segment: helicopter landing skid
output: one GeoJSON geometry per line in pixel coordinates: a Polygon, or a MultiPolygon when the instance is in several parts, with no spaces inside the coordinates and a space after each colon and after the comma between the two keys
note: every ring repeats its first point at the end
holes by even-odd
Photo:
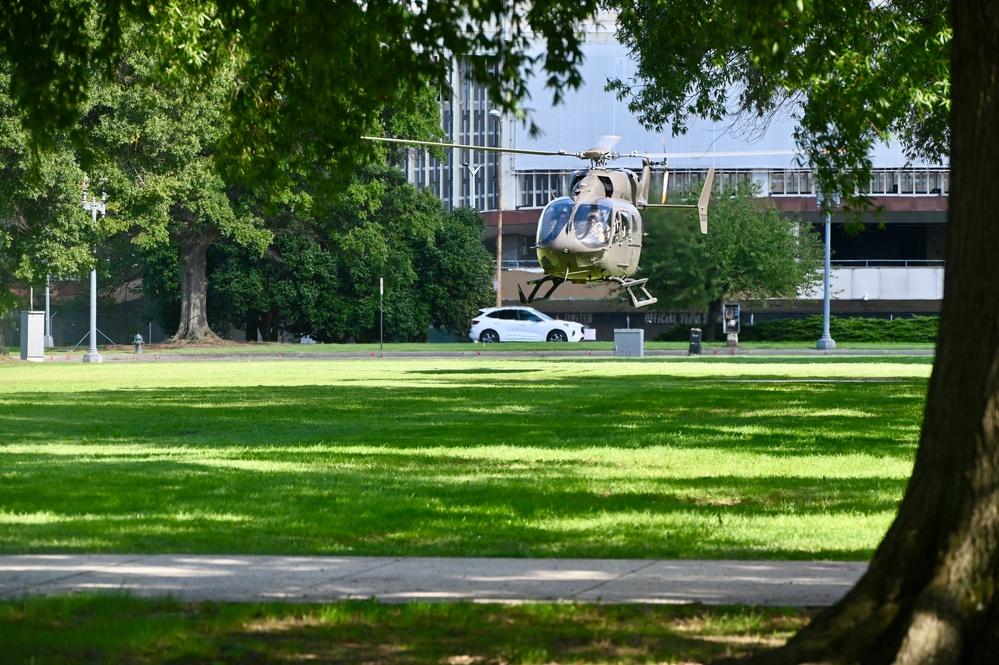
{"type": "Polygon", "coordinates": [[[649,278],[635,280],[617,277],[608,277],[608,281],[613,281],[620,284],[626,291],[633,307],[638,308],[647,306],[655,303],[659,300],[652,296],[648,291],[645,286],[649,278]],[[641,297],[636,296],[633,290],[635,288],[640,289],[641,297]]]}
{"type": "Polygon", "coordinates": [[[518,289],[521,303],[526,305],[535,302],[548,300],[559,286],[567,280],[562,278],[546,275],[545,277],[528,281],[528,284],[532,284],[535,286],[527,297],[518,283],[518,289]],[[549,281],[553,284],[544,296],[535,297],[541,285],[549,281]]]}

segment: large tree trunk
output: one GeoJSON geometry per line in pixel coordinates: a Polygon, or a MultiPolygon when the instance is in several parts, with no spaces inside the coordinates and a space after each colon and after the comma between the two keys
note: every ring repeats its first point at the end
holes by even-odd
{"type": "Polygon", "coordinates": [[[723,305],[722,299],[714,300],[709,303],[706,324],[703,334],[703,340],[707,342],[715,342],[717,339],[717,333],[721,321],[723,305]]]}
{"type": "Polygon", "coordinates": [[[999,6],[992,0],[953,0],[951,193],[947,235],[947,271],[936,356],[914,471],[896,520],[873,558],[869,571],[841,602],[823,612],[784,647],[749,659],[759,663],[883,663],[914,664],[999,663],[999,466],[999,248],[999,234],[993,226],[999,217],[999,200],[994,192],[999,173],[999,6]]]}
{"type": "Polygon", "coordinates": [[[171,338],[170,342],[188,342],[193,343],[219,339],[209,328],[207,317],[207,292],[208,288],[207,269],[207,250],[214,240],[211,235],[186,231],[179,234],[181,243],[179,256],[181,309],[180,322],[176,334],[171,338]]]}

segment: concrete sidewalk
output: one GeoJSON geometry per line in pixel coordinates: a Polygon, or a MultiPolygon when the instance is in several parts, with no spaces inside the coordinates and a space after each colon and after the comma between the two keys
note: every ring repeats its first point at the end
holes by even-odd
{"type": "Polygon", "coordinates": [[[561,601],[617,603],[689,603],[809,607],[830,605],[843,596],[868,567],[864,562],[785,562],[739,561],[443,558],[236,556],[214,555],[0,555],[0,598],[92,592],[127,593],[137,597],[170,596],[181,600],[321,602],[376,598],[385,602],[441,601],[500,602],[561,601]]]}

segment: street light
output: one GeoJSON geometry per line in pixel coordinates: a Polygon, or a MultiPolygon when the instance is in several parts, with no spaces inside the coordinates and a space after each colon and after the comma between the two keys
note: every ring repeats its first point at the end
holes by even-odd
{"type": "Polygon", "coordinates": [[[45,303],[45,323],[44,348],[52,348],[54,344],[52,332],[52,328],[50,294],[50,275],[47,273],[46,278],[45,303]]]}
{"type": "MultiPolygon", "coordinates": [[[[467,168],[470,174],[470,208],[478,209],[476,201],[476,176],[478,172],[482,167],[482,164],[474,165],[465,162],[463,165],[467,168]]],[[[474,161],[474,152],[470,151],[473,159],[474,161]]]]}
{"type": "MultiPolygon", "coordinates": [[[[96,266],[90,271],[90,342],[88,351],[83,355],[83,363],[101,363],[103,358],[97,349],[97,326],[96,322],[97,304],[97,289],[96,266]]],[[[88,201],[86,189],[84,189],[82,203],[84,210],[91,212],[94,225],[96,226],[98,212],[104,217],[106,211],[106,193],[102,193],[101,201],[94,199],[88,201]]]]}
{"type": "MultiPolygon", "coordinates": [[[[502,306],[502,260],[503,214],[503,154],[501,151],[498,155],[498,185],[497,222],[497,262],[496,285],[496,307],[502,306]]],[[[503,130],[502,111],[495,109],[489,111],[489,116],[496,118],[499,123],[499,148],[503,149],[503,130]]]]}
{"type": "Polygon", "coordinates": [[[831,208],[839,206],[840,200],[839,192],[827,196],[822,191],[816,191],[816,197],[820,210],[824,208],[825,228],[824,271],[823,329],[822,337],[817,341],[817,350],[831,350],[836,348],[836,344],[830,334],[830,286],[831,254],[831,208]],[[829,205],[824,207],[827,202],[829,205]]]}

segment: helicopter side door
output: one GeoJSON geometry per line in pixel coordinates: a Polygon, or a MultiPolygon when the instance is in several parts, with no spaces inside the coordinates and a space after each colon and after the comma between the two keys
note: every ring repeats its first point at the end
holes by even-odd
{"type": "Polygon", "coordinates": [[[622,245],[626,243],[630,237],[631,229],[631,220],[627,210],[619,208],[615,212],[613,226],[612,244],[622,245]]]}

